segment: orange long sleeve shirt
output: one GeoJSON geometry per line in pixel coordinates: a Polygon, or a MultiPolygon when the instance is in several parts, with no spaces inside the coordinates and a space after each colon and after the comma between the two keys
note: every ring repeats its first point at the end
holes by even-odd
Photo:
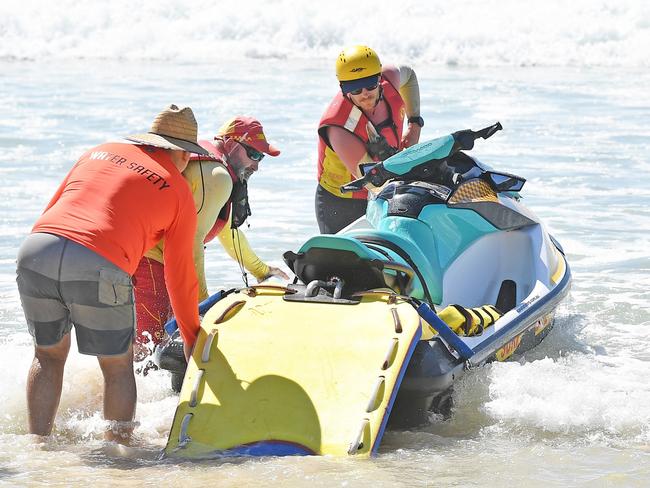
{"type": "Polygon", "coordinates": [[[193,243],[197,225],[196,212],[191,191],[186,181],[173,163],[166,150],[126,143],[105,143],[86,152],[72,168],[34,226],[31,232],[45,232],[63,236],[88,248],[112,262],[132,276],[142,256],[161,239],[165,237],[165,277],[173,310],[184,341],[193,345],[199,329],[198,305],[198,285],[193,256],[193,243]]]}

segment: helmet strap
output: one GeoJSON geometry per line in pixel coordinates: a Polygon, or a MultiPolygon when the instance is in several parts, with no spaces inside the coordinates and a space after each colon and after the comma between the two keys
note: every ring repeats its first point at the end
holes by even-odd
{"type": "Polygon", "coordinates": [[[380,84],[379,89],[379,95],[375,103],[375,109],[377,106],[383,99],[384,91],[383,93],[383,88],[380,84]]]}

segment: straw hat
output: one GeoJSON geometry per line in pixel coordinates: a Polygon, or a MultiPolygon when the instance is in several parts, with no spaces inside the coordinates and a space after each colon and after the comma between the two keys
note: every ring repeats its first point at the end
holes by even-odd
{"type": "Polygon", "coordinates": [[[172,104],[156,116],[148,133],[135,135],[126,137],[126,139],[137,143],[175,150],[183,150],[199,154],[208,155],[207,151],[199,145],[197,141],[198,125],[192,110],[189,106],[180,108],[172,104]]]}

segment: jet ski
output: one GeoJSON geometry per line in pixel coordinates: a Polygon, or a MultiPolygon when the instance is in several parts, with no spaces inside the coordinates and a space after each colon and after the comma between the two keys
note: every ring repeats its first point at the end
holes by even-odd
{"type": "Polygon", "coordinates": [[[463,130],[413,146],[381,162],[362,166],[363,177],[342,187],[342,192],[370,188],[366,215],[336,234],[310,237],[296,252],[287,251],[283,258],[297,278],[288,286],[264,285],[221,291],[199,306],[204,317],[190,364],[186,366],[173,320],[165,327],[172,338],[154,352],[157,364],[172,373],[173,386],[180,389],[179,404],[164,455],[174,457],[195,458],[228,455],[326,454],[368,456],[376,453],[386,427],[412,427],[427,422],[432,412],[448,415],[452,412],[453,386],[467,371],[490,362],[517,358],[538,344],[553,327],[556,308],[569,291],[572,276],[562,248],[535,215],[521,203],[525,178],[496,170],[468,154],[477,139],[487,139],[503,128],[497,123],[478,131],[463,130]]]}

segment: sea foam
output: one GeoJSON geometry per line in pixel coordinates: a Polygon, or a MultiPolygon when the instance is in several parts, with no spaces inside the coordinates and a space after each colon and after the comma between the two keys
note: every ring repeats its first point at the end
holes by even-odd
{"type": "Polygon", "coordinates": [[[497,3],[469,0],[462,2],[423,2],[407,0],[398,4],[387,0],[359,1],[352,6],[343,0],[333,0],[325,4],[279,0],[272,2],[253,0],[245,3],[198,0],[188,4],[179,0],[147,2],[137,6],[126,0],[107,2],[64,0],[57,2],[11,0],[0,5],[0,59],[89,59],[166,60],[189,63],[212,62],[221,67],[229,60],[246,58],[277,61],[277,70],[285,59],[322,59],[330,63],[345,45],[361,43],[373,46],[387,61],[408,59],[436,65],[481,66],[650,66],[647,47],[650,43],[650,5],[642,0],[624,0],[617,2],[578,0],[571,2],[551,0],[545,2],[506,0],[497,3]]]}

